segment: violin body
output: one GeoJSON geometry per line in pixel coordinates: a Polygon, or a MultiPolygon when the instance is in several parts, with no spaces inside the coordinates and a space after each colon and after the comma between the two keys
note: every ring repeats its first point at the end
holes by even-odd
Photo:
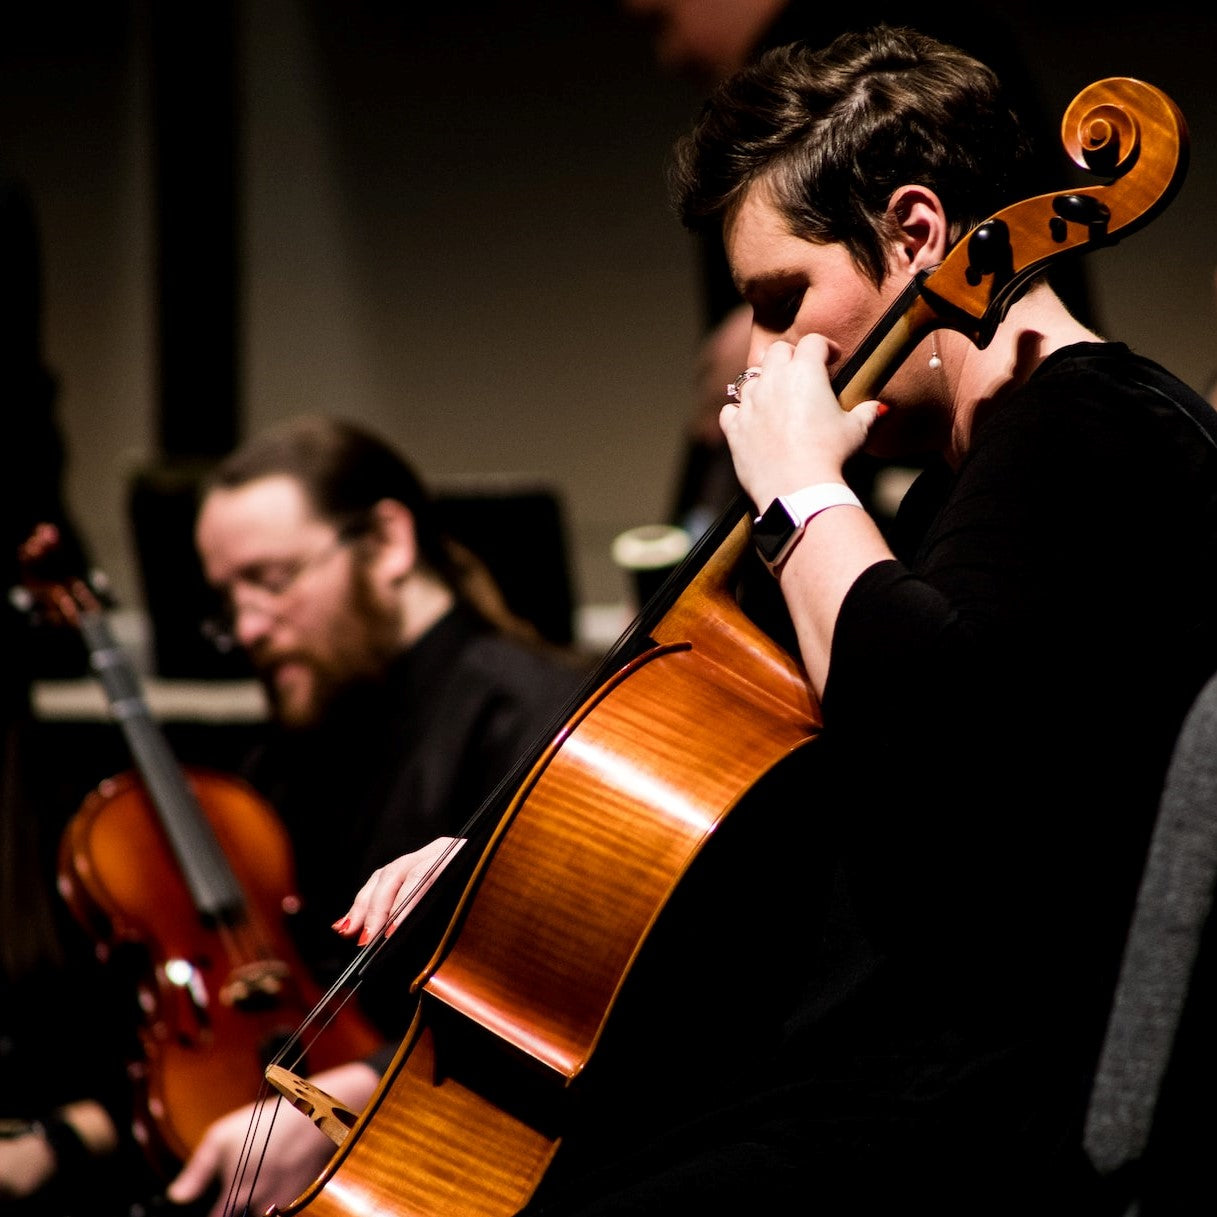
{"type": "Polygon", "coordinates": [[[132,753],[135,769],[100,783],[69,822],[60,840],[58,887],[69,908],[97,944],[98,953],[116,965],[130,963],[139,1009],[138,1034],[143,1056],[128,1065],[136,1096],[132,1128],[154,1168],[168,1178],[190,1156],[211,1121],[266,1094],[265,1069],[284,1061],[306,1072],[364,1058],[383,1041],[351,1000],[351,989],[322,994],[295,948],[289,929],[291,915],[300,910],[290,838],[275,812],[249,785],[229,775],[179,766],[144,697],[137,674],[112,634],[100,596],[84,576],[54,570],[59,538],[53,526],[42,524],[20,549],[24,593],[46,619],[79,629],[95,674],[132,753]]]}
{"type": "MultiPolygon", "coordinates": [[[[167,1172],[191,1153],[211,1120],[258,1097],[265,1070],[323,996],[295,951],[289,929],[292,912],[299,908],[290,844],[281,821],[255,791],[237,778],[199,769],[183,773],[246,898],[238,912],[219,917],[201,916],[183,879],[165,828],[140,776],[132,771],[106,780],[87,797],[60,840],[59,886],[72,911],[108,956],[133,954],[141,1015],[139,1035],[144,1057],[130,1065],[138,1096],[133,1129],[154,1163],[167,1172]]],[[[367,1055],[382,1041],[349,1004],[309,1050],[305,1070],[321,1069],[367,1055]]]]}

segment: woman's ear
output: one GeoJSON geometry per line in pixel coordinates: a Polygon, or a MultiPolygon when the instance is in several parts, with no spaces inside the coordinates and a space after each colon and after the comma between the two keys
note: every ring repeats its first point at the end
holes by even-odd
{"type": "Polygon", "coordinates": [[[415,568],[419,560],[414,516],[404,505],[394,499],[381,499],[372,508],[371,537],[373,548],[370,560],[370,566],[375,575],[390,585],[400,584],[415,568]]]}
{"type": "Polygon", "coordinates": [[[916,185],[898,187],[891,197],[887,213],[898,243],[900,264],[912,275],[940,264],[949,250],[948,224],[942,204],[936,192],[927,187],[916,185]]]}

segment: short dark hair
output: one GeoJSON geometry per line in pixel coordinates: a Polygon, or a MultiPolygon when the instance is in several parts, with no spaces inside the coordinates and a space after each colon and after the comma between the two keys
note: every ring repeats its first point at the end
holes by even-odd
{"type": "Polygon", "coordinates": [[[414,520],[416,539],[423,563],[453,588],[458,582],[447,542],[440,527],[433,499],[418,474],[394,448],[370,431],[351,422],[327,416],[303,416],[280,423],[259,434],[221,461],[203,481],[203,496],[215,489],[234,489],[264,477],[286,474],[299,482],[315,514],[346,533],[371,524],[372,509],[380,500],[393,500],[408,508],[414,520]]]}
{"type": "Polygon", "coordinates": [[[885,217],[891,194],[903,184],[921,184],[941,197],[955,241],[994,212],[1028,193],[1031,145],[991,69],[959,49],[907,28],[878,26],[868,31],[845,34],[821,50],[803,42],[775,48],[721,84],[706,102],[695,128],[676,145],[672,167],[673,198],[684,224],[695,232],[715,227],[731,216],[752,184],[762,179],[793,234],[818,243],[843,243],[861,270],[877,284],[883,277],[889,231],[885,217]]]}

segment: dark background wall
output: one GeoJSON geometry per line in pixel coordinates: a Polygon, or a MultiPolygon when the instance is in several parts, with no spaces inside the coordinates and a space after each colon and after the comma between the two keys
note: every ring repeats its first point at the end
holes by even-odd
{"type": "MultiPolygon", "coordinates": [[[[645,34],[625,23],[611,1],[422,6],[360,0],[279,0],[195,6],[99,0],[0,16],[0,167],[27,182],[37,207],[45,252],[45,358],[60,380],[59,416],[69,447],[69,501],[97,557],[128,604],[140,596],[126,502],[133,472],[162,457],[202,456],[283,415],[329,409],[363,419],[402,444],[434,483],[542,475],[561,491],[570,523],[577,594],[583,602],[614,602],[625,590],[607,550],[616,532],[666,514],[691,395],[691,362],[700,322],[696,251],[668,210],[662,170],[670,144],[696,111],[698,91],[656,69],[645,34]]],[[[1217,228],[1217,99],[1210,83],[1217,16],[1185,17],[1162,5],[1144,15],[1007,5],[1050,112],[1059,113],[1084,84],[1105,74],[1138,75],[1166,89],[1191,124],[1192,168],[1179,200],[1144,232],[1090,259],[1101,324],[1202,387],[1217,364],[1217,228]]]]}

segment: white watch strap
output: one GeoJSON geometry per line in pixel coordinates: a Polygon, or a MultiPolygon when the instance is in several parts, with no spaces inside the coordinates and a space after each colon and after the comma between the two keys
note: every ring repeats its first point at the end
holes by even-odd
{"type": "Polygon", "coordinates": [[[802,527],[816,515],[827,508],[844,505],[862,507],[861,499],[844,483],[817,483],[780,497],[790,515],[802,527]]]}

